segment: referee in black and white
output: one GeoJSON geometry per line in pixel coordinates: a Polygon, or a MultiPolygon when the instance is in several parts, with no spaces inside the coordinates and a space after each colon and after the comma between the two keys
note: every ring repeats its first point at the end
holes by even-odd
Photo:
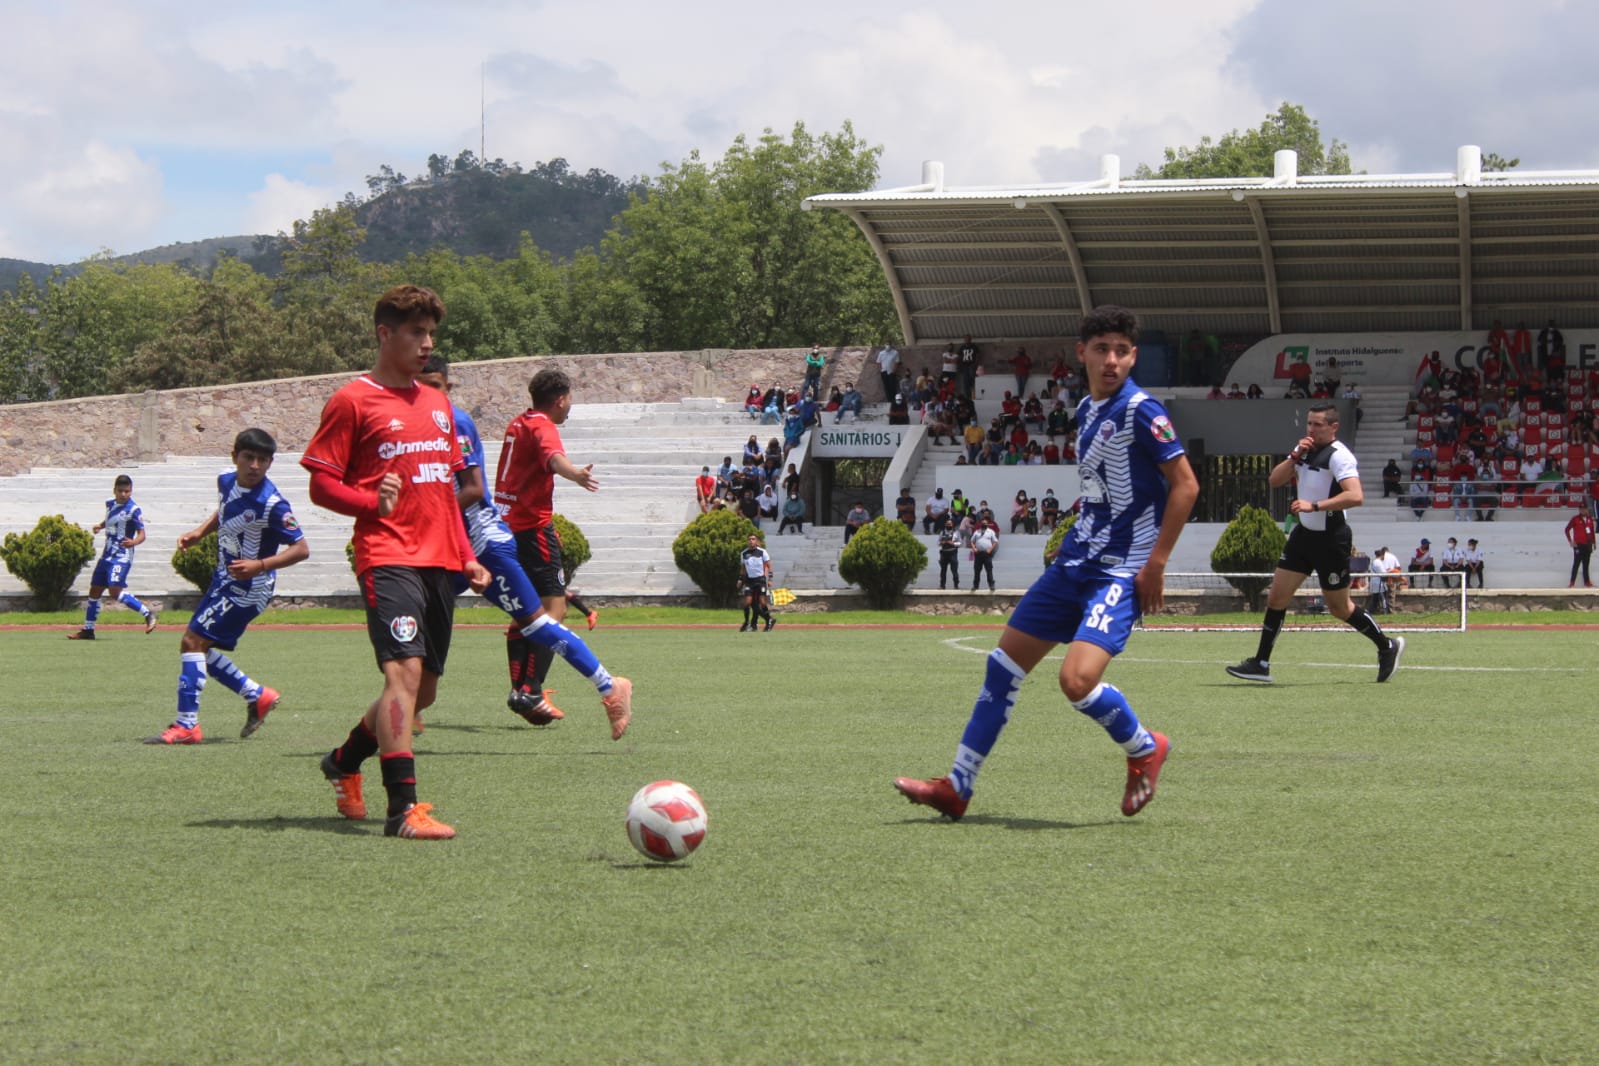
{"type": "Polygon", "coordinates": [[[1337,437],[1339,421],[1336,405],[1322,401],[1308,407],[1305,433],[1288,456],[1271,469],[1268,480],[1273,489],[1297,480],[1296,496],[1289,508],[1300,519],[1290,534],[1274,574],[1256,655],[1226,669],[1227,674],[1245,680],[1269,684],[1272,650],[1296,591],[1310,574],[1316,573],[1328,611],[1371,640],[1378,651],[1377,682],[1386,682],[1394,673],[1404,648],[1403,637],[1388,638],[1374,619],[1351,600],[1349,564],[1354,536],[1343,512],[1363,504],[1363,493],[1354,454],[1337,437]]]}

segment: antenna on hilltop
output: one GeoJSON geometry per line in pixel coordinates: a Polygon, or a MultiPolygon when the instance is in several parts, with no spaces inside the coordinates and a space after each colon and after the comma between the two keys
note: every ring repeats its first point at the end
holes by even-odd
{"type": "Polygon", "coordinates": [[[479,156],[480,162],[486,158],[486,117],[485,64],[480,62],[480,151],[479,156]]]}

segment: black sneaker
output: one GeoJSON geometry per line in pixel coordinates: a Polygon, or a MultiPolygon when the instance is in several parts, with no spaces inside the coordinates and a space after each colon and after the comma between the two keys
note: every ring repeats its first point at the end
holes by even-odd
{"type": "Polygon", "coordinates": [[[1251,657],[1235,665],[1227,666],[1225,669],[1228,674],[1236,678],[1263,683],[1271,683],[1269,664],[1262,662],[1257,658],[1251,657]]]}
{"type": "Polygon", "coordinates": [[[742,633],[746,631],[750,628],[750,623],[747,621],[743,623],[742,622],[739,632],[742,633]]]}
{"type": "Polygon", "coordinates": [[[85,640],[92,641],[96,639],[96,631],[84,628],[67,635],[67,639],[72,640],[85,640]]]}
{"type": "Polygon", "coordinates": [[[770,632],[775,625],[775,617],[768,617],[765,624],[765,631],[770,632]]]}
{"type": "Polygon", "coordinates": [[[516,690],[511,693],[507,700],[507,705],[511,711],[521,717],[530,724],[537,726],[549,725],[555,719],[541,694],[520,690],[516,690]]]}
{"type": "Polygon", "coordinates": [[[1379,652],[1379,658],[1377,678],[1378,683],[1386,682],[1392,675],[1397,667],[1405,647],[1405,639],[1401,637],[1394,637],[1389,639],[1386,648],[1379,652]]]}

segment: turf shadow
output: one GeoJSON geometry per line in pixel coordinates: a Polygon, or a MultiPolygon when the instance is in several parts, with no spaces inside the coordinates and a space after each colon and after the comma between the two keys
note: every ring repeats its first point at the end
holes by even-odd
{"type": "Polygon", "coordinates": [[[216,829],[246,829],[275,832],[296,829],[311,830],[346,835],[380,836],[382,832],[381,819],[376,825],[376,834],[371,826],[364,826],[358,821],[335,816],[311,817],[291,817],[274,816],[262,818],[226,818],[208,819],[186,823],[186,827],[216,829]]]}
{"type": "MultiPolygon", "coordinates": [[[[1079,823],[1059,820],[1017,817],[988,814],[965,815],[958,824],[991,826],[1018,831],[1062,831],[1101,828],[1122,824],[1122,820],[1109,820],[1079,823]]],[[[955,824],[945,819],[930,820],[924,817],[910,817],[901,820],[896,824],[909,825],[921,824],[926,825],[955,824]]]]}

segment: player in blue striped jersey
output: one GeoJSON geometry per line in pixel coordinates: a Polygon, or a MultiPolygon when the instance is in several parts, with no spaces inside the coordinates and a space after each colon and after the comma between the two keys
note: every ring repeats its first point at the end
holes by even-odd
{"type": "MultiPolygon", "coordinates": [[[[457,474],[457,497],[474,554],[491,575],[491,583],[483,595],[513,619],[507,638],[519,637],[552,649],[601,691],[613,680],[581,637],[544,611],[542,601],[518,560],[515,537],[485,490],[485,448],[471,415],[452,403],[455,430],[466,467],[457,474]]],[[[519,678],[513,677],[508,707],[531,724],[544,725],[566,716],[547,698],[539,700],[518,688],[519,678]]],[[[430,356],[416,380],[449,393],[448,360],[435,354],[430,356]]],[[[458,586],[458,594],[466,589],[464,582],[458,586]]]]}
{"type": "Polygon", "coordinates": [[[106,518],[91,529],[94,533],[105,532],[105,543],[100,557],[92,574],[84,622],[80,629],[67,636],[74,640],[95,640],[102,594],[108,590],[116,601],[143,615],[147,636],[156,626],[156,614],[126,589],[137,546],[145,541],[146,534],[142,511],[132,499],[132,479],[127,475],[119,475],[114,482],[114,498],[106,501],[106,518]]]}
{"type": "Polygon", "coordinates": [[[275,456],[276,442],[265,430],[251,428],[238,433],[233,448],[234,471],[221,473],[217,478],[218,507],[203,524],[179,536],[178,549],[187,549],[214,531],[218,538],[218,562],[209,585],[196,607],[181,642],[176,721],[163,732],[145,741],[154,744],[196,744],[204,739],[198,720],[200,695],[210,676],[246,700],[246,721],[240,737],[249,737],[281,699],[278,691],[258,683],[243,673],[226,653],[234,650],[246,627],[269,605],[275,586],[275,571],[309,557],[309,547],[289,504],[266,476],[275,456]]]}
{"type": "Polygon", "coordinates": [[[1170,746],[1166,736],[1146,730],[1120,691],[1101,681],[1109,662],[1124,646],[1141,613],[1163,607],[1165,566],[1198,497],[1198,484],[1165,409],[1131,381],[1140,329],[1134,313],[1109,304],[1096,309],[1083,319],[1076,349],[1086,373],[1089,393],[1079,406],[1080,515],[1051,564],[1022,597],[987,662],[985,680],[959,745],[950,776],[926,780],[898,777],[894,785],[907,798],[957,820],[966,812],[978,772],[1009,718],[1023,679],[1058,643],[1068,644],[1058,683],[1073,707],[1101,725],[1126,754],[1127,772],[1121,811],[1133,816],[1151,800],[1170,746]]]}

